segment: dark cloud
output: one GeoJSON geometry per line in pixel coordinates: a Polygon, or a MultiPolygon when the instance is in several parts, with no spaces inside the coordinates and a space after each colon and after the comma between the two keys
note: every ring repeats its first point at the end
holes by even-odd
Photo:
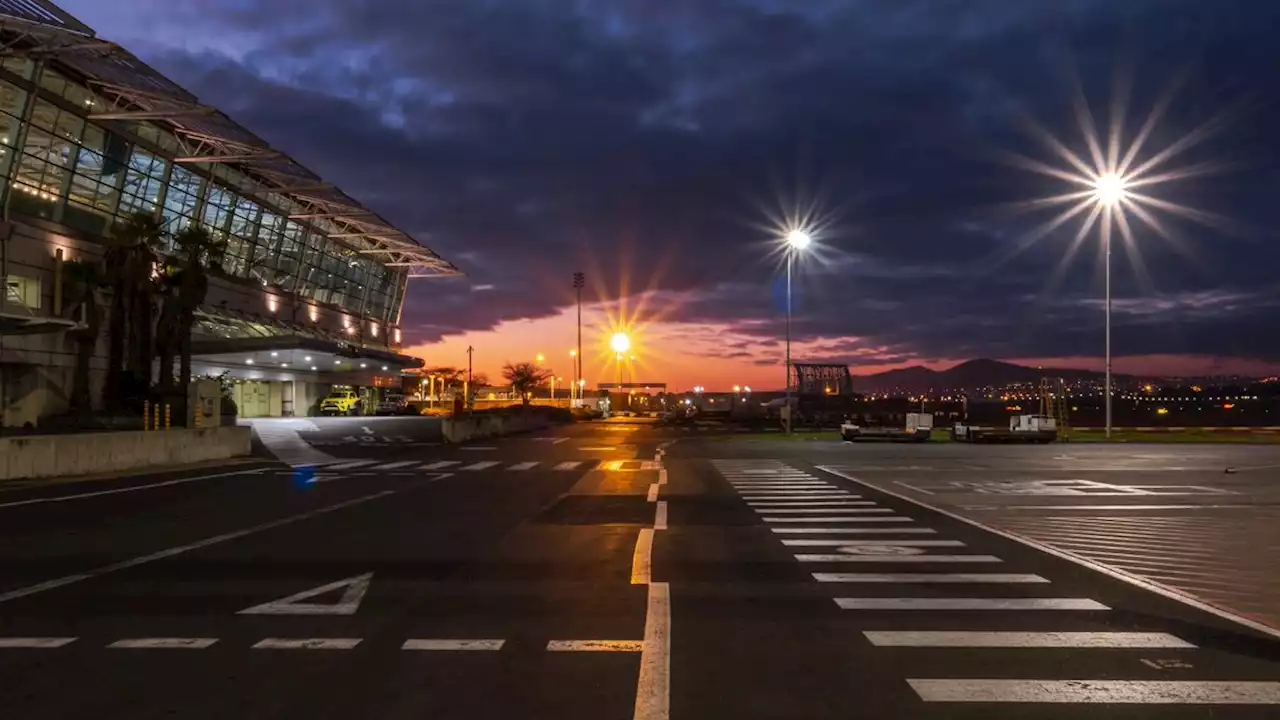
{"type": "MultiPolygon", "coordinates": [[[[755,344],[729,350],[746,354],[781,336],[779,265],[759,224],[798,197],[817,197],[832,223],[822,237],[824,263],[808,262],[797,275],[794,333],[798,339],[848,338],[816,352],[826,359],[1094,355],[1100,323],[1100,286],[1093,241],[1051,287],[1048,282],[1075,231],[1073,222],[1013,258],[1004,252],[1047,216],[1001,212],[1002,203],[1062,192],[1064,185],[996,161],[1004,150],[1053,161],[1051,152],[1021,132],[1029,116],[1084,153],[1072,116],[1070,76],[1078,77],[1102,123],[1117,67],[1133,78],[1130,132],[1172,78],[1183,81],[1149,148],[1157,149],[1220,112],[1235,109],[1231,124],[1184,158],[1243,162],[1229,175],[1170,184],[1161,196],[1213,210],[1254,229],[1272,224],[1274,124],[1280,96],[1269,75],[1280,59],[1269,29],[1280,16],[1275,4],[1152,0],[1034,3],[1017,0],[700,0],[524,1],[508,0],[282,0],[174,6],[155,0],[135,0],[136,11],[164,30],[138,42],[140,55],[412,232],[469,272],[467,281],[427,281],[412,285],[404,321],[410,340],[427,340],[508,320],[549,316],[570,302],[569,273],[582,268],[602,298],[644,293],[673,319],[726,326],[755,344]],[[184,24],[199,13],[206,34],[196,45],[184,24]]],[[[1171,218],[1195,256],[1186,258],[1149,230],[1138,234],[1149,282],[1136,275],[1120,245],[1116,248],[1117,351],[1123,354],[1198,352],[1280,360],[1280,340],[1263,331],[1278,304],[1272,278],[1280,253],[1264,231],[1246,231],[1245,238],[1171,218]]]]}

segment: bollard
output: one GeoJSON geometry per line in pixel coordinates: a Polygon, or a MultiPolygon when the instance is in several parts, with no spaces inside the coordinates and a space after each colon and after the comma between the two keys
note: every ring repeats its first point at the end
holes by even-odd
{"type": "Polygon", "coordinates": [[[164,426],[165,430],[169,430],[171,427],[171,406],[167,402],[164,406],[164,426]]]}
{"type": "Polygon", "coordinates": [[[150,417],[150,402],[144,400],[143,415],[143,430],[148,432],[151,428],[149,427],[150,417]]]}

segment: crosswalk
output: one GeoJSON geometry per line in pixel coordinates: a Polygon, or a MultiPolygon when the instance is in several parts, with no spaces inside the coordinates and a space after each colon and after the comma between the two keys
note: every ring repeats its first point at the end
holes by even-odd
{"type": "Polygon", "coordinates": [[[371,474],[412,474],[422,472],[475,472],[495,470],[505,472],[521,472],[542,471],[569,472],[587,470],[600,466],[601,461],[594,459],[585,460],[525,461],[506,461],[420,460],[385,462],[373,459],[343,460],[316,463],[309,466],[324,473],[342,473],[348,475],[371,474]]]}
{"type": "Polygon", "coordinates": [[[1055,579],[1009,566],[1019,562],[969,549],[967,543],[981,544],[974,537],[950,538],[936,528],[919,526],[911,508],[881,507],[879,500],[865,498],[828,479],[773,459],[712,460],[722,475],[814,581],[831,590],[835,607],[873,625],[860,633],[877,653],[911,648],[890,661],[904,669],[904,680],[922,702],[939,704],[976,703],[1223,705],[1280,705],[1280,683],[1268,679],[1224,680],[1218,671],[1203,679],[1151,680],[1139,675],[1126,679],[1108,671],[1105,677],[982,677],[968,672],[960,677],[938,677],[941,653],[978,649],[994,652],[1072,653],[1029,663],[1069,674],[1067,658],[1087,664],[1088,653],[1118,653],[1157,650],[1188,661],[1179,667],[1190,669],[1201,664],[1189,662],[1202,650],[1190,639],[1167,632],[1144,631],[1131,616],[1108,618],[1117,611],[1097,599],[1053,591],[1055,579]],[[1093,631],[1099,625],[1119,624],[1125,631],[1093,631]]]}

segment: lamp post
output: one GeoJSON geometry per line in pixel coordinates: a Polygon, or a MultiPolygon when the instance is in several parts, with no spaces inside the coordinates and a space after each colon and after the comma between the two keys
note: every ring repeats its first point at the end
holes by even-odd
{"type": "Polygon", "coordinates": [[[579,352],[575,349],[571,349],[569,353],[573,367],[573,371],[574,377],[570,387],[570,397],[571,405],[573,404],[574,396],[574,389],[577,384],[577,380],[579,376],[579,370],[577,358],[579,352]]]}
{"type": "MultiPolygon", "coordinates": [[[[571,355],[575,358],[574,367],[574,375],[575,379],[581,379],[583,375],[581,366],[582,332],[581,330],[582,322],[581,302],[582,290],[585,284],[585,275],[581,272],[575,272],[573,275],[573,285],[576,291],[577,303],[577,346],[571,355]]],[[[581,393],[579,393],[579,400],[582,400],[581,393]]]]}
{"type": "Polygon", "coordinates": [[[786,250],[786,318],[785,331],[786,335],[785,364],[784,368],[786,388],[785,433],[789,435],[792,429],[792,387],[790,374],[791,362],[791,327],[792,305],[792,267],[796,254],[801,252],[811,244],[812,240],[808,233],[799,229],[793,229],[785,236],[786,250]]]}
{"type": "Polygon", "coordinates": [[[1112,435],[1113,419],[1112,388],[1111,320],[1112,308],[1111,271],[1111,222],[1116,207],[1127,198],[1128,181],[1122,176],[1111,172],[1099,176],[1093,181],[1095,202],[1102,208],[1103,217],[1100,228],[1104,258],[1105,310],[1105,369],[1104,392],[1105,416],[1105,437],[1110,439],[1112,435]]]}

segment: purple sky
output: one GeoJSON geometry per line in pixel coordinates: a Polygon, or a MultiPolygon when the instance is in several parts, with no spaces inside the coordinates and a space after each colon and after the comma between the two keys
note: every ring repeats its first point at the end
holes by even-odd
{"type": "Polygon", "coordinates": [[[811,202],[821,223],[818,249],[797,272],[795,333],[808,357],[882,366],[982,356],[1092,362],[1101,353],[1101,280],[1096,229],[1069,265],[1061,262],[1084,216],[1076,217],[1016,254],[1010,252],[1056,212],[1013,213],[1009,203],[1071,191],[1068,183],[1015,166],[1008,152],[1071,169],[1027,129],[1034,120],[1084,159],[1090,156],[1072,110],[1074,77],[1104,128],[1118,77],[1132,82],[1125,144],[1173,81],[1177,89],[1136,164],[1216,117],[1226,121],[1160,170],[1210,167],[1217,172],[1143,189],[1150,194],[1227,218],[1201,223],[1164,211],[1157,218],[1174,242],[1132,217],[1137,255],[1115,245],[1116,354],[1199,368],[1227,358],[1257,367],[1280,361],[1278,251],[1272,233],[1277,175],[1280,47],[1269,30],[1280,22],[1280,3],[1167,0],[1027,2],[1023,0],[375,0],[65,0],[60,5],[419,237],[468,273],[467,279],[415,283],[404,318],[407,338],[450,363],[468,341],[489,348],[489,364],[558,344],[572,295],[570,273],[587,271],[591,316],[645,324],[661,373],[681,375],[676,364],[714,355],[718,374],[759,374],[777,361],[782,330],[778,256],[771,248],[771,221],[811,202]]]}

